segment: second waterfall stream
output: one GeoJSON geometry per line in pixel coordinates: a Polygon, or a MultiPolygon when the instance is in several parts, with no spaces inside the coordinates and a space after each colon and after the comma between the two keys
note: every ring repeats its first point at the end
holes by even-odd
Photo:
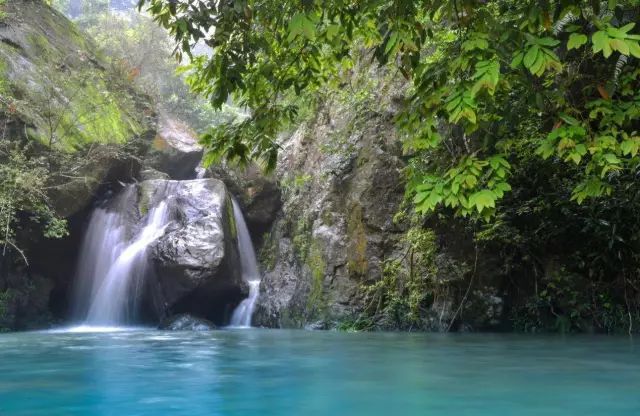
{"type": "Polygon", "coordinates": [[[259,272],[255,250],[242,212],[237,202],[233,198],[233,209],[236,226],[239,252],[243,278],[249,285],[250,290],[248,298],[242,301],[233,313],[230,323],[232,327],[250,327],[252,317],[259,294],[259,289],[261,277],[259,272]]]}

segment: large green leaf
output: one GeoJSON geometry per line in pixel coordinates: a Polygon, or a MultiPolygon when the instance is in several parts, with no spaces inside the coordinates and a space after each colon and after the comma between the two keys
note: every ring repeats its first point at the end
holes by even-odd
{"type": "Polygon", "coordinates": [[[569,38],[569,39],[567,43],[567,49],[569,50],[578,48],[585,44],[588,40],[587,36],[583,34],[579,33],[572,33],[569,38]]]}
{"type": "Polygon", "coordinates": [[[472,195],[469,199],[469,203],[475,207],[480,214],[484,209],[489,208],[495,208],[495,204],[497,196],[493,191],[486,189],[477,192],[472,195]]]}

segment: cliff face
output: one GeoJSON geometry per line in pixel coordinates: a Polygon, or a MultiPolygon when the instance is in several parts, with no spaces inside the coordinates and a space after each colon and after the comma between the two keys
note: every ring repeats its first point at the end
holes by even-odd
{"type": "Polygon", "coordinates": [[[55,207],[60,215],[67,216],[79,211],[90,201],[95,190],[106,178],[129,175],[133,165],[124,155],[125,145],[132,153],[136,138],[152,134],[154,113],[146,98],[138,94],[132,86],[125,68],[112,66],[96,51],[94,45],[79,32],[76,27],[57,11],[37,0],[9,0],[2,6],[4,16],[0,25],[0,59],[1,91],[4,107],[5,128],[3,137],[29,142],[46,153],[55,152],[70,155],[71,160],[64,162],[76,164],[72,177],[58,177],[58,188],[51,195],[55,207]]]}
{"type": "Polygon", "coordinates": [[[283,206],[279,216],[264,242],[261,257],[264,273],[260,300],[254,324],[278,327],[298,327],[310,325],[319,328],[333,326],[340,321],[354,317],[362,311],[364,298],[361,286],[381,279],[383,260],[398,250],[402,230],[392,220],[400,205],[404,192],[401,170],[400,150],[392,123],[393,112],[359,114],[337,105],[326,104],[316,115],[315,119],[300,128],[284,142],[277,171],[283,194],[283,206]]]}
{"type": "Polygon", "coordinates": [[[364,101],[335,92],[313,113],[313,117],[284,140],[276,173],[282,194],[282,206],[269,232],[263,238],[260,254],[263,276],[259,301],[253,323],[269,327],[417,330],[440,331],[466,329],[491,329],[503,323],[503,302],[494,286],[490,267],[476,261],[472,242],[464,228],[433,219],[429,223],[408,214],[404,203],[405,181],[401,143],[394,121],[402,94],[396,80],[371,71],[368,75],[363,71],[368,82],[378,83],[364,101]]]}
{"type": "Polygon", "coordinates": [[[92,42],[83,36],[71,22],[42,1],[30,0],[8,0],[0,6],[0,136],[5,143],[13,143],[29,157],[45,159],[49,176],[41,179],[47,183],[49,202],[57,214],[70,220],[70,236],[62,240],[50,240],[26,229],[19,229],[15,239],[30,261],[28,268],[16,251],[6,250],[0,258],[0,328],[26,328],[44,325],[52,319],[51,311],[61,310],[66,287],[72,275],[84,218],[99,189],[109,184],[132,178],[140,168],[139,156],[145,153],[155,134],[155,114],[149,100],[136,91],[125,68],[114,66],[96,50],[92,42]]]}

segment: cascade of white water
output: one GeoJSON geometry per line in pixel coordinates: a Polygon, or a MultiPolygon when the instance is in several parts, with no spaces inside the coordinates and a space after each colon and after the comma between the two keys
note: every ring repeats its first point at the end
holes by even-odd
{"type": "MultiPolygon", "coordinates": [[[[169,206],[165,200],[148,211],[142,228],[132,240],[128,239],[126,224],[126,212],[122,210],[109,211],[101,208],[96,210],[92,217],[82,249],[77,278],[79,285],[77,305],[81,305],[76,312],[76,317],[84,321],[85,326],[116,326],[130,323],[135,313],[135,302],[138,297],[147,264],[146,251],[150,244],[162,236],[170,221],[169,206]]],[[[132,198],[131,192],[127,189],[120,198],[132,198]]]]}
{"type": "Polygon", "coordinates": [[[234,311],[229,325],[239,327],[251,327],[251,320],[259,294],[260,276],[255,252],[248,228],[245,221],[241,210],[237,202],[233,199],[233,209],[238,239],[238,246],[240,257],[243,279],[248,282],[250,288],[249,297],[243,300],[234,311]]]}

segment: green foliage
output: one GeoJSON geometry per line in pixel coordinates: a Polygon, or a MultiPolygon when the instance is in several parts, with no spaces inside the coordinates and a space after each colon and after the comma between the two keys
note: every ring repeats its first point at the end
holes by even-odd
{"type": "Polygon", "coordinates": [[[477,212],[488,220],[495,211],[497,200],[503,197],[504,193],[511,190],[510,185],[506,182],[511,166],[502,155],[494,155],[488,160],[480,160],[472,156],[464,158],[458,165],[448,170],[443,176],[429,175],[419,175],[419,184],[415,185],[415,196],[412,200],[416,206],[416,211],[420,213],[427,213],[432,211],[440,204],[456,209],[459,214],[466,217],[477,212]]]}
{"type": "Polygon", "coordinates": [[[562,70],[560,60],[553,50],[561,42],[550,37],[538,38],[525,33],[526,39],[526,50],[515,54],[511,62],[511,69],[518,69],[520,62],[533,74],[540,77],[548,70],[554,69],[558,72],[562,70]]]}
{"type": "Polygon", "coordinates": [[[526,303],[513,312],[513,318],[516,329],[526,332],[536,332],[549,331],[566,333],[571,332],[591,332],[595,329],[603,330],[609,333],[625,333],[632,330],[640,321],[640,315],[627,310],[624,305],[615,302],[615,298],[610,290],[604,290],[587,282],[578,275],[570,273],[565,270],[559,270],[544,280],[540,291],[529,298],[526,303]]]}
{"type": "MultiPolygon", "coordinates": [[[[489,220],[497,203],[508,190],[505,181],[493,181],[497,188],[484,181],[463,188],[459,195],[450,196],[437,191],[425,197],[425,189],[447,184],[434,182],[434,176],[444,181],[453,164],[463,176],[468,174],[465,164],[472,158],[484,161],[499,153],[504,142],[524,134],[520,126],[530,118],[540,122],[540,133],[552,131],[566,113],[586,122],[584,140],[591,145],[588,158],[582,146],[566,155],[565,148],[547,144],[542,154],[585,165],[583,181],[593,181],[593,177],[619,168],[636,157],[627,151],[625,161],[600,154],[601,139],[607,132],[599,114],[588,120],[588,104],[596,98],[603,79],[616,65],[608,60],[614,52],[624,57],[636,56],[639,35],[633,33],[634,0],[608,2],[606,11],[581,1],[533,3],[490,1],[477,6],[474,0],[436,2],[430,1],[309,2],[282,6],[270,2],[258,4],[240,0],[203,9],[164,0],[140,0],[140,6],[147,6],[158,22],[169,29],[184,53],[191,56],[191,44],[203,40],[213,48],[212,57],[195,57],[190,81],[193,89],[211,98],[213,105],[219,107],[232,95],[252,112],[249,120],[238,124],[225,124],[206,136],[203,142],[210,150],[210,161],[223,156],[241,162],[262,157],[267,167],[273,167],[278,149],[275,138],[284,124],[297,116],[297,106],[283,105],[282,99],[290,91],[314,91],[350,68],[349,54],[357,47],[368,47],[382,66],[393,62],[413,86],[406,111],[397,119],[414,158],[431,159],[436,152],[439,163],[429,163],[429,169],[421,174],[423,181],[411,179],[408,191],[418,195],[418,211],[425,213],[459,202],[458,214],[467,215],[473,212],[489,220]],[[437,130],[447,122],[452,124],[446,141],[437,130]],[[503,110],[529,107],[520,115],[503,110]],[[512,128],[495,129],[498,122],[512,128]],[[580,48],[590,42],[591,52],[580,48]],[[479,201],[469,208],[464,201],[479,201]],[[575,76],[575,70],[583,70],[585,75],[575,76]],[[206,31],[215,25],[215,34],[206,31]],[[578,88],[583,94],[571,94],[578,88]]],[[[607,193],[607,187],[581,187],[576,183],[574,198],[578,202],[607,193]]],[[[619,93],[612,103],[618,109],[637,106],[635,95],[619,93]]],[[[619,143],[634,135],[634,126],[622,122],[612,140],[619,143]]],[[[637,91],[637,77],[633,75],[623,89],[637,91]]],[[[619,70],[626,75],[629,65],[619,70]]],[[[609,88],[608,99],[616,92],[609,88]]]]}
{"type": "Polygon", "coordinates": [[[344,324],[342,329],[383,329],[396,328],[408,330],[415,329],[424,329],[429,327],[428,319],[429,309],[438,292],[442,290],[437,278],[438,270],[436,263],[437,247],[435,243],[435,235],[433,231],[415,227],[407,232],[406,237],[407,253],[401,258],[388,259],[383,266],[383,275],[382,279],[370,285],[366,285],[364,289],[367,299],[367,307],[363,315],[359,316],[355,321],[344,324]]]}
{"type": "Polygon", "coordinates": [[[635,173],[620,172],[614,179],[610,197],[594,199],[587,204],[576,204],[569,200],[574,188],[574,178],[581,167],[572,163],[567,166],[548,160],[542,163],[536,153],[537,140],[531,139],[512,143],[507,150],[518,157],[510,178],[515,192],[504,197],[502,208],[491,223],[479,225],[474,235],[481,252],[480,258],[499,258],[489,271],[494,278],[502,275],[513,305],[512,316],[515,328],[528,331],[586,331],[627,332],[629,328],[636,331],[640,302],[637,289],[639,285],[637,271],[640,267],[639,240],[640,223],[633,218],[640,204],[640,189],[633,179],[635,173]]]}
{"type": "Polygon", "coordinates": [[[66,220],[57,217],[50,207],[46,189],[46,179],[49,175],[48,163],[45,157],[29,157],[29,148],[22,148],[16,143],[5,141],[0,144],[0,198],[0,244],[3,256],[8,250],[16,250],[21,254],[25,264],[28,260],[16,242],[16,234],[24,225],[22,218],[26,216],[29,221],[41,224],[45,236],[49,238],[59,238],[67,235],[66,220]]]}
{"type": "Polygon", "coordinates": [[[635,22],[628,23],[622,27],[618,28],[610,24],[607,19],[603,19],[599,26],[601,29],[592,34],[593,53],[601,52],[606,59],[615,51],[626,56],[631,55],[640,59],[640,46],[638,42],[640,35],[627,33],[635,27],[635,22]]]}

